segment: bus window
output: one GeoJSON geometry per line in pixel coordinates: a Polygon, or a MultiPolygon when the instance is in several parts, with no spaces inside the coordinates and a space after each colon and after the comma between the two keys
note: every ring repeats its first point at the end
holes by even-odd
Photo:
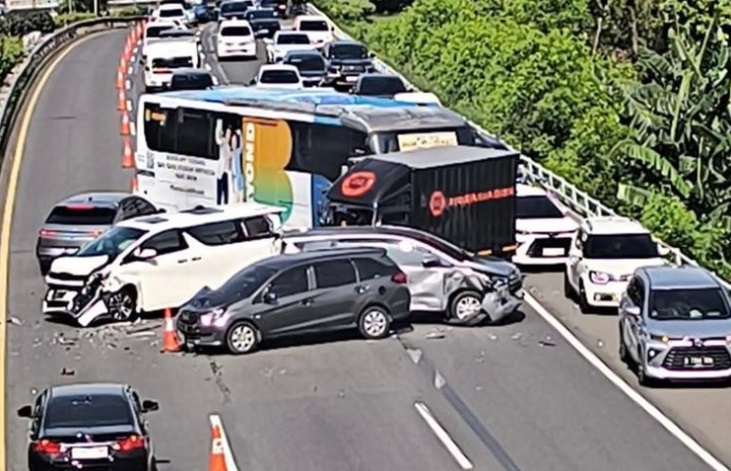
{"type": "Polygon", "coordinates": [[[366,135],[362,132],[339,126],[297,122],[288,122],[293,132],[293,151],[295,155],[287,170],[292,170],[319,174],[333,181],[340,176],[341,168],[349,158],[355,155],[364,155],[366,135]]]}
{"type": "Polygon", "coordinates": [[[177,143],[178,153],[184,155],[216,159],[218,154],[214,152],[211,137],[213,130],[213,126],[214,121],[211,117],[211,113],[195,110],[181,109],[179,112],[179,118],[177,133],[177,143]]]}

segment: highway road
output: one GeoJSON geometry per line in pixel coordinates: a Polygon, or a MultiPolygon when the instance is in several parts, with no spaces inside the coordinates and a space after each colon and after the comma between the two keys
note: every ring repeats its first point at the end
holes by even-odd
{"type": "MultiPolygon", "coordinates": [[[[83,330],[42,319],[39,304],[45,289],[33,255],[36,232],[51,204],[69,194],[90,189],[127,189],[130,175],[120,168],[119,114],[115,109],[114,75],[125,34],[119,31],[90,36],[58,58],[35,100],[30,101],[34,120],[17,134],[25,143],[20,162],[20,175],[11,234],[8,303],[6,395],[7,470],[25,470],[26,423],[13,414],[49,384],[83,381],[119,381],[134,384],[144,396],[161,400],[161,410],[150,417],[161,471],[205,469],[209,444],[208,413],[220,413],[239,471],[258,471],[296,468],[303,471],[439,470],[466,469],[520,471],[607,471],[626,470],[665,471],[671,467],[691,471],[711,469],[588,363],[529,306],[522,320],[507,326],[452,330],[423,319],[409,331],[378,342],[365,342],[350,336],[275,344],[249,357],[159,353],[160,320],[83,330]],[[432,416],[442,425],[433,428],[432,416]]],[[[608,350],[614,337],[610,319],[578,318],[570,305],[560,303],[556,274],[530,276],[530,290],[554,309],[590,341],[602,333],[608,350]]],[[[663,400],[675,394],[701,397],[691,404],[676,400],[674,408],[689,422],[694,407],[703,414],[694,423],[705,431],[704,441],[718,447],[729,443],[718,422],[725,410],[713,390],[652,392],[663,400]]],[[[219,64],[209,59],[210,67],[233,82],[248,82],[258,66],[258,62],[219,64]]]]}

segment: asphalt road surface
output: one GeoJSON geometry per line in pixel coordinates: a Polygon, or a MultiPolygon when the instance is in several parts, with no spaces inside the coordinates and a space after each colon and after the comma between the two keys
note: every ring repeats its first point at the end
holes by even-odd
{"type": "MultiPolygon", "coordinates": [[[[13,415],[16,408],[31,401],[39,390],[56,383],[106,380],[132,383],[145,396],[160,400],[162,410],[149,416],[162,471],[205,469],[209,444],[208,413],[220,413],[239,471],[264,471],[296,468],[302,471],[366,471],[388,469],[429,471],[460,470],[457,452],[476,469],[516,471],[665,471],[671,467],[691,471],[710,469],[587,363],[534,312],[526,308],[524,320],[502,327],[448,329],[423,319],[412,331],[378,342],[367,342],[348,336],[276,344],[249,357],[159,354],[160,320],[83,330],[43,320],[39,307],[44,288],[33,254],[36,233],[48,209],[58,200],[74,192],[96,189],[128,189],[130,174],[120,169],[119,113],[115,110],[114,74],[125,36],[121,31],[92,36],[76,46],[52,73],[37,104],[23,159],[12,234],[10,266],[7,385],[8,470],[25,470],[26,423],[13,415]],[[424,417],[424,403],[460,451],[450,453],[424,417]]],[[[709,402],[709,391],[663,392],[657,394],[701,394],[700,399],[684,406],[704,411],[705,417],[723,417],[721,401],[709,402]]],[[[255,62],[221,64],[230,82],[246,83],[257,69],[255,62]]],[[[582,332],[589,336],[605,332],[606,349],[610,348],[611,321],[586,316],[582,332]]],[[[557,303],[555,275],[539,275],[529,281],[557,303]]],[[[698,422],[710,439],[726,440],[717,421],[698,422]]],[[[559,316],[573,316],[570,304],[546,305],[560,309],[559,316]]],[[[217,72],[215,60],[208,61],[217,72]]]]}

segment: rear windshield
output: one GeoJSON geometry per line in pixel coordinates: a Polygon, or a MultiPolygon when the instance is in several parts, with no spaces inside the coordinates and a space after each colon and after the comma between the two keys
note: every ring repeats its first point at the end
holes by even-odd
{"type": "Polygon", "coordinates": [[[291,71],[281,70],[276,71],[268,71],[263,73],[260,79],[260,84],[295,84],[299,83],[299,78],[295,72],[291,71]]]}
{"type": "Polygon", "coordinates": [[[161,69],[172,69],[184,67],[193,67],[193,61],[192,57],[176,57],[174,58],[156,58],[152,60],[152,68],[161,69]]]}
{"type": "Polygon", "coordinates": [[[221,13],[236,12],[244,12],[251,7],[251,4],[244,2],[236,2],[230,3],[223,4],[220,8],[221,13]]]}
{"type": "Polygon", "coordinates": [[[251,19],[272,19],[276,18],[275,12],[272,10],[255,10],[248,12],[248,17],[251,19]]]}
{"type": "Polygon", "coordinates": [[[164,9],[159,12],[159,17],[162,18],[170,18],[179,17],[184,15],[184,11],[181,9],[164,9]]]}
{"type": "Polygon", "coordinates": [[[47,406],[43,420],[45,428],[77,428],[128,425],[133,423],[130,405],[122,397],[114,395],[93,395],[95,396],[53,397],[47,406]]]}
{"type": "Polygon", "coordinates": [[[329,31],[327,22],[320,20],[309,20],[300,22],[299,30],[303,31],[318,32],[323,32],[329,31]]]}
{"type": "Polygon", "coordinates": [[[357,44],[340,44],[332,47],[332,54],[335,58],[340,59],[363,59],[368,57],[368,50],[363,45],[357,44]]]}
{"type": "Polygon", "coordinates": [[[403,81],[397,77],[366,77],[361,78],[361,83],[359,87],[359,94],[364,95],[382,96],[385,95],[393,95],[397,93],[402,93],[407,91],[403,81]]]}
{"type": "Polygon", "coordinates": [[[157,26],[149,27],[146,32],[146,37],[151,38],[155,38],[159,37],[162,32],[170,29],[174,29],[174,25],[167,25],[163,26],[157,26]]]}
{"type": "Polygon", "coordinates": [[[174,75],[172,79],[172,89],[185,90],[204,89],[214,85],[210,75],[199,74],[193,75],[179,74],[181,75],[174,75]]]}
{"type": "Polygon", "coordinates": [[[555,218],[562,218],[565,216],[558,207],[546,196],[535,196],[521,197],[517,198],[517,219],[532,219],[555,218]]]}
{"type": "Polygon", "coordinates": [[[279,44],[310,44],[309,37],[305,34],[289,34],[287,35],[279,35],[277,42],[279,44]]]}
{"type": "Polygon", "coordinates": [[[116,210],[112,208],[85,206],[58,206],[53,209],[46,222],[50,224],[73,225],[77,226],[84,225],[96,226],[111,225],[116,215],[116,210]]]}
{"type": "Polygon", "coordinates": [[[227,37],[232,37],[251,36],[252,34],[251,30],[246,26],[229,26],[231,27],[226,27],[221,30],[220,35],[227,37]]]}
{"type": "Polygon", "coordinates": [[[290,57],[286,62],[290,65],[293,65],[298,68],[301,72],[316,71],[325,71],[326,65],[323,57],[319,55],[313,54],[311,55],[298,55],[290,57]]]}

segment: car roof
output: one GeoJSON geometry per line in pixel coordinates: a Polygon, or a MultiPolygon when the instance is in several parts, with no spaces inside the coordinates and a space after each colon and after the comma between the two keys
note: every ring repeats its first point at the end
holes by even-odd
{"type": "Polygon", "coordinates": [[[49,390],[50,395],[55,398],[70,397],[74,397],[84,395],[122,395],[129,386],[125,384],[115,383],[77,383],[53,386],[49,390]]]}
{"type": "Polygon", "coordinates": [[[302,15],[297,17],[296,17],[295,21],[299,22],[304,21],[323,21],[328,22],[328,18],[322,15],[302,15]]]}
{"type": "Polygon", "coordinates": [[[204,69],[200,69],[190,67],[175,69],[172,76],[178,75],[182,75],[209,76],[213,76],[210,72],[204,69]]]}
{"type": "Polygon", "coordinates": [[[381,79],[385,78],[392,79],[398,79],[398,80],[403,82],[403,79],[397,75],[385,73],[365,73],[360,76],[360,79],[375,78],[381,79]]]}
{"type": "Polygon", "coordinates": [[[164,3],[166,4],[162,4],[157,7],[158,11],[169,10],[184,10],[183,6],[178,3],[164,3]]]}
{"type": "Polygon", "coordinates": [[[549,194],[543,189],[524,184],[516,184],[516,197],[542,196],[546,196],[549,194]]]}
{"type": "Polygon", "coordinates": [[[285,59],[290,57],[293,56],[313,56],[322,57],[321,53],[315,49],[314,48],[310,50],[306,49],[288,51],[285,55],[285,59]]]}
{"type": "Polygon", "coordinates": [[[155,54],[162,54],[162,51],[170,51],[170,53],[175,54],[181,51],[187,52],[193,48],[197,47],[194,41],[190,41],[189,39],[170,38],[168,39],[164,39],[158,42],[150,43],[147,46],[147,50],[146,52],[148,56],[155,54]]]}
{"type": "Polygon", "coordinates": [[[286,210],[281,207],[251,202],[230,204],[223,206],[213,206],[209,207],[201,206],[183,211],[139,217],[120,222],[117,226],[136,228],[148,231],[153,230],[158,233],[166,230],[224,221],[230,219],[254,217],[281,213],[286,210]]]}
{"type": "Polygon", "coordinates": [[[274,34],[280,36],[295,35],[299,36],[303,35],[307,36],[307,33],[293,30],[279,30],[274,34]]]}
{"type": "Polygon", "coordinates": [[[691,266],[679,266],[664,265],[662,266],[644,267],[639,270],[644,273],[644,277],[649,281],[649,286],[653,289],[667,290],[674,289],[692,289],[717,288],[721,286],[719,282],[710,272],[703,268],[691,266]]]}
{"type": "Polygon", "coordinates": [[[225,19],[221,21],[219,28],[223,28],[225,26],[246,26],[250,27],[251,26],[249,21],[245,19],[225,19]]]}
{"type": "Polygon", "coordinates": [[[610,216],[606,217],[595,217],[587,218],[582,221],[582,227],[588,234],[597,235],[618,235],[647,234],[651,233],[642,224],[635,220],[629,218],[618,216],[610,216]]]}
{"type": "Polygon", "coordinates": [[[58,202],[55,206],[71,205],[76,204],[82,204],[98,206],[116,206],[124,199],[135,195],[130,193],[106,191],[98,191],[94,192],[86,192],[72,195],[58,202]]]}
{"type": "Polygon", "coordinates": [[[264,64],[259,67],[259,72],[274,71],[290,71],[299,72],[296,66],[288,64],[264,64]]]}
{"type": "Polygon", "coordinates": [[[368,248],[345,248],[327,249],[291,254],[285,254],[279,255],[265,259],[259,262],[260,266],[266,266],[277,269],[287,268],[295,264],[310,263],[334,258],[341,259],[344,257],[362,255],[374,255],[372,254],[382,255],[386,253],[385,249],[379,248],[372,247],[368,248]]]}
{"type": "Polygon", "coordinates": [[[358,41],[356,41],[352,39],[338,39],[329,43],[332,45],[346,45],[344,44],[359,45],[364,47],[366,46],[362,43],[358,41]]]}

